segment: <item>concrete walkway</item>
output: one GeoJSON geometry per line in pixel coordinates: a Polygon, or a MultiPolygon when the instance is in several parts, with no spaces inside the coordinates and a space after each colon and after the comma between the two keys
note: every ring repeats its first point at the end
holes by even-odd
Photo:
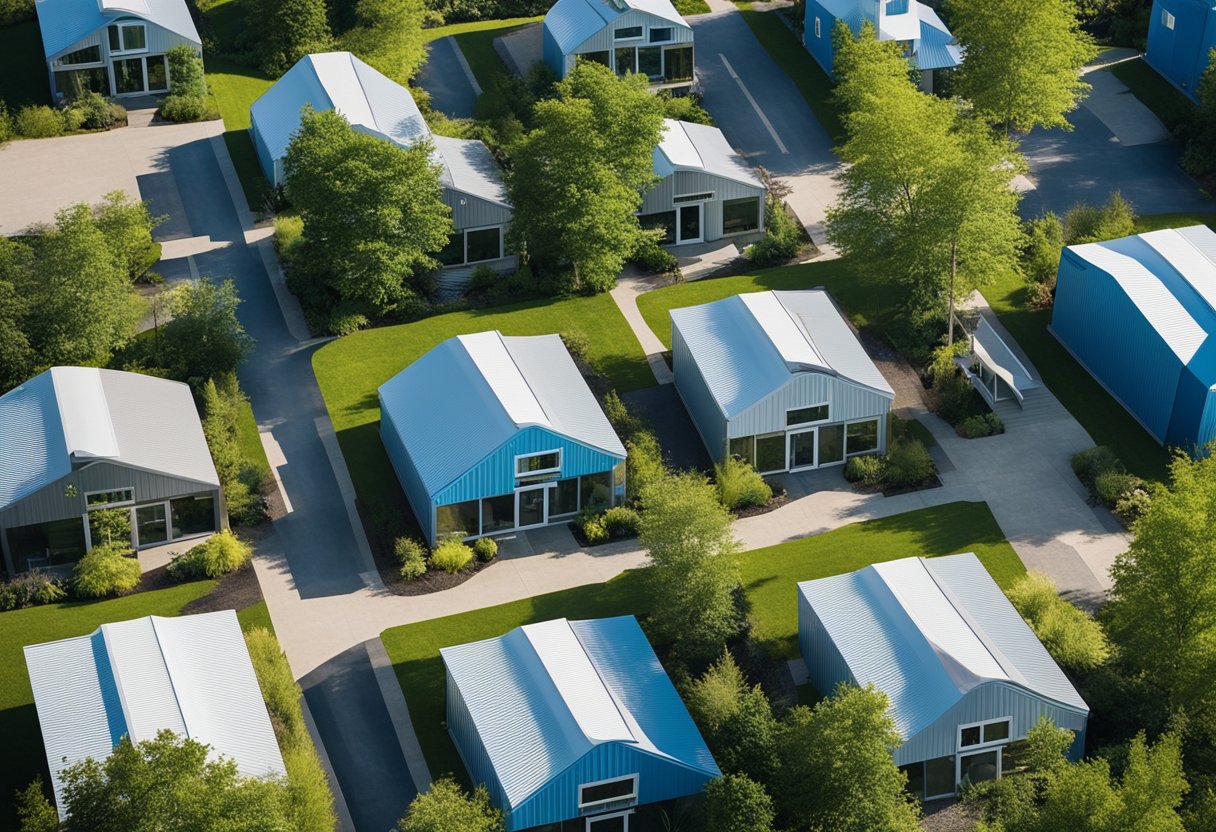
{"type": "Polygon", "coordinates": [[[649,327],[641,314],[637,304],[637,296],[656,287],[665,278],[653,276],[642,276],[629,269],[617,282],[610,294],[638,340],[646,354],[647,360],[658,384],[666,384],[674,381],[674,377],[662,354],[668,349],[649,327]]]}

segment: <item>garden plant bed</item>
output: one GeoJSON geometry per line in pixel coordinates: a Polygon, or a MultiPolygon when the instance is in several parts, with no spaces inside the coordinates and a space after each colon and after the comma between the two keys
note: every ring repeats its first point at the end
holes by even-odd
{"type": "Polygon", "coordinates": [[[577,522],[570,522],[568,527],[572,535],[581,548],[595,548],[625,541],[637,539],[637,535],[628,535],[616,537],[609,537],[608,539],[594,543],[589,542],[582,532],[577,522]]]}
{"type": "MultiPolygon", "coordinates": [[[[215,587],[211,592],[188,603],[181,609],[181,614],[197,614],[231,609],[240,611],[261,603],[263,598],[253,565],[249,562],[235,571],[218,579],[215,587]]],[[[167,571],[166,567],[153,572],[167,571]]]]}
{"type": "MultiPolygon", "coordinates": [[[[365,507],[361,501],[356,501],[360,519],[363,525],[376,566],[385,589],[390,593],[403,596],[418,596],[446,590],[459,586],[496,561],[497,557],[485,563],[474,558],[466,568],[456,573],[448,573],[435,569],[429,569],[426,573],[412,581],[404,580],[400,574],[400,565],[393,552],[393,541],[377,533],[365,507]]],[[[421,541],[421,534],[414,521],[408,505],[402,507],[408,519],[409,529],[401,535],[421,541]]]]}
{"type": "Polygon", "coordinates": [[[883,497],[890,497],[913,492],[941,487],[942,483],[939,475],[936,473],[920,483],[909,485],[890,488],[886,488],[879,490],[883,497]]]}
{"type": "Polygon", "coordinates": [[[733,515],[739,519],[767,514],[785,505],[789,502],[788,494],[784,489],[774,488],[773,496],[763,504],[748,506],[732,511],[733,515]]]}

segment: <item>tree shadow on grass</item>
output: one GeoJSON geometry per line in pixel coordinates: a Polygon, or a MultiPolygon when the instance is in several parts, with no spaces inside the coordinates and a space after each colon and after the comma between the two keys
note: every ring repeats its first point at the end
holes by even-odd
{"type": "Polygon", "coordinates": [[[49,790],[49,774],[36,709],[32,703],[0,711],[0,737],[3,741],[0,759],[0,830],[16,830],[18,826],[13,796],[16,791],[25,788],[35,777],[42,776],[45,789],[49,790]]]}

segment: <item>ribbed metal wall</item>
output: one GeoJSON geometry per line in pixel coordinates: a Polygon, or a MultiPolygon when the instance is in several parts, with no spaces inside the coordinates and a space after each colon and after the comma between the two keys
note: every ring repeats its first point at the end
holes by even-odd
{"type": "MultiPolygon", "coordinates": [[[[199,49],[199,44],[148,21],[132,19],[132,22],[144,23],[146,36],[147,49],[142,52],[110,56],[108,36],[104,27],[91,35],[78,41],[57,54],[64,55],[91,45],[100,45],[102,61],[107,64],[117,60],[147,56],[163,55],[169,49],[178,45],[189,45],[199,49]]],[[[61,91],[55,89],[54,74],[56,70],[53,66],[49,66],[52,92],[57,93],[61,91]]],[[[63,71],[71,67],[57,70],[63,71]]],[[[48,65],[54,63],[48,60],[48,65]]]]}
{"type": "Polygon", "coordinates": [[[1051,327],[1054,333],[1085,368],[1140,421],[1143,426],[1160,441],[1166,438],[1183,368],[1182,363],[1116,281],[1096,266],[1082,263],[1066,249],[1060,263],[1051,327]]]}
{"type": "Polygon", "coordinates": [[[512,217],[512,211],[508,208],[478,197],[444,187],[442,199],[452,210],[452,221],[457,230],[472,228],[495,226],[508,224],[512,217]]]}
{"type": "MultiPolygon", "coordinates": [[[[614,35],[616,29],[634,26],[653,27],[668,27],[673,29],[673,37],[671,41],[653,45],[667,47],[678,43],[693,43],[693,33],[691,29],[681,27],[665,19],[637,9],[632,9],[618,17],[611,23],[573,50],[573,54],[579,54],[598,51],[613,50],[617,44],[614,35]]],[[[620,42],[621,47],[652,45],[645,40],[633,40],[620,42]]]]}
{"type": "Polygon", "coordinates": [[[837,20],[818,0],[807,0],[805,7],[804,26],[804,46],[824,71],[831,77],[833,64],[832,34],[837,20]],[[815,18],[819,18],[819,37],[816,37],[815,18]]]}
{"type": "Polygon", "coordinates": [[[428,542],[433,542],[434,534],[434,509],[427,491],[401,440],[388,409],[381,406],[380,436],[386,452],[411,505],[422,532],[428,542]]]}
{"type": "Polygon", "coordinates": [[[1044,715],[1057,726],[1074,731],[1083,740],[1087,717],[1072,710],[1051,704],[1013,684],[997,681],[991,681],[974,688],[930,726],[908,740],[895,753],[895,762],[899,765],[953,755],[958,751],[958,726],[1009,717],[1013,719],[1011,735],[1012,740],[1023,739],[1044,715]]]}
{"type": "Polygon", "coordinates": [[[219,504],[219,490],[213,486],[175,478],[105,462],[98,462],[78,470],[19,501],[0,513],[0,525],[7,528],[79,517],[86,512],[85,496],[87,492],[134,488],[136,503],[207,494],[213,494],[219,504]],[[75,487],[76,496],[67,496],[69,486],[75,487]]]}
{"type": "Polygon", "coordinates": [[[891,407],[891,398],[838,377],[820,373],[802,373],[792,377],[791,382],[732,419],[728,427],[728,436],[733,438],[786,430],[786,410],[826,403],[830,405],[829,422],[834,423],[870,418],[880,418],[880,450],[885,449],[885,418],[891,407]]]}
{"type": "Polygon", "coordinates": [[[828,635],[805,595],[795,587],[798,600],[798,620],[800,653],[807,668],[810,680],[820,695],[829,697],[841,682],[855,683],[852,673],[832,639],[828,635]]]}
{"type": "Polygon", "coordinates": [[[1197,448],[1203,448],[1216,440],[1216,390],[1208,390],[1205,398],[1203,410],[1199,421],[1197,433],[1197,448]]]}
{"type": "Polygon", "coordinates": [[[712,459],[716,462],[722,460],[726,453],[726,420],[710,391],[678,328],[672,325],[672,360],[676,388],[712,459]]]}
{"type": "Polygon", "coordinates": [[[434,495],[432,501],[434,505],[443,505],[513,492],[515,488],[514,458],[518,455],[562,449],[562,469],[560,478],[564,478],[611,471],[620,460],[616,457],[573,441],[544,428],[534,426],[522,430],[458,479],[434,495]]]}
{"type": "Polygon", "coordinates": [[[684,171],[678,171],[660,180],[659,184],[645,194],[639,213],[646,214],[675,210],[676,205],[673,201],[675,196],[710,192],[714,193],[714,198],[704,204],[702,222],[705,241],[714,241],[723,238],[723,200],[747,197],[763,197],[764,189],[708,173],[684,171]]]}
{"type": "Polygon", "coordinates": [[[458,687],[448,673],[446,679],[446,721],[449,734],[474,784],[485,784],[496,807],[507,810],[507,798],[458,687]]]}
{"type": "Polygon", "coordinates": [[[1210,4],[1188,0],[1154,0],[1150,17],[1145,60],[1169,81],[1179,87],[1193,100],[1197,100],[1198,85],[1208,61],[1209,50],[1216,45],[1216,12],[1210,4]],[[1167,28],[1163,19],[1163,11],[1174,15],[1174,28],[1167,28]]]}

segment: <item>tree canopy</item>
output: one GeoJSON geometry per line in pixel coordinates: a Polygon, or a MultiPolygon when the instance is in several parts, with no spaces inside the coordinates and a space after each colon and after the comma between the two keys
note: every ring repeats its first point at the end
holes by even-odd
{"type": "Polygon", "coordinates": [[[723,771],[743,774],[761,783],[770,783],[776,771],[775,744],[778,727],[769,702],[759,685],[750,686],[730,652],[726,652],[702,676],[689,685],[685,698],[690,712],[723,771]]]}
{"type": "Polygon", "coordinates": [[[403,85],[407,85],[426,60],[427,48],[423,24],[426,10],[423,0],[357,0],[354,7],[355,25],[341,35],[338,42],[341,47],[352,52],[383,74],[403,85]]]}
{"type": "Polygon", "coordinates": [[[204,380],[221,374],[234,372],[252,348],[253,342],[237,318],[236,309],[240,302],[232,280],[217,281],[204,277],[196,282],[183,284],[176,292],[172,303],[173,319],[163,328],[167,363],[175,378],[189,381],[196,387],[204,380]]]}
{"type": "Polygon", "coordinates": [[[411,803],[406,816],[401,819],[398,828],[399,832],[502,832],[504,827],[501,813],[490,804],[488,791],[481,785],[470,795],[465,793],[457,783],[448,776],[433,782],[429,791],[418,794],[411,803]]]}
{"type": "Polygon", "coordinates": [[[332,36],[328,20],[325,0],[255,0],[248,5],[247,29],[244,35],[264,72],[275,78],[283,74],[305,55],[328,51],[332,44],[332,36]]]}

